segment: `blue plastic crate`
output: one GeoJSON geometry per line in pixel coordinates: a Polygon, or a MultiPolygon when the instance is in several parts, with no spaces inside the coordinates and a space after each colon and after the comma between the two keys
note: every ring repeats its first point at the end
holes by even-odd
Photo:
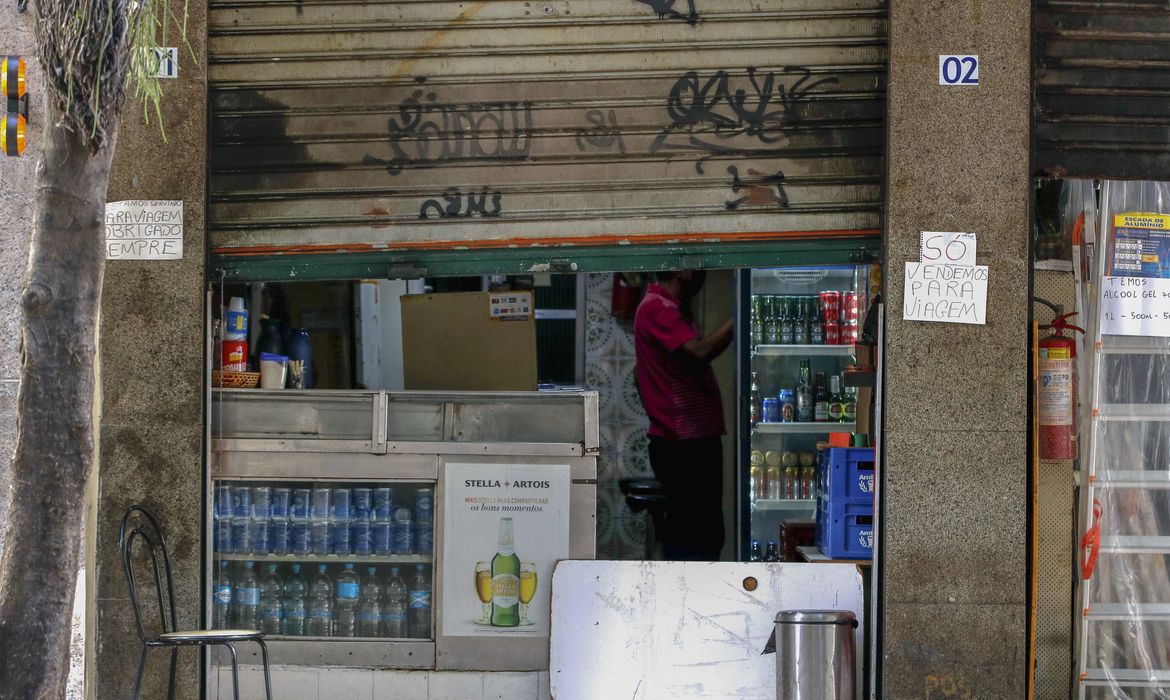
{"type": "Polygon", "coordinates": [[[828,448],[822,452],[819,479],[819,495],[838,503],[873,504],[876,473],[874,448],[828,448]]]}
{"type": "Polygon", "coordinates": [[[868,505],[836,502],[821,497],[818,501],[816,539],[818,548],[825,556],[835,559],[872,559],[874,532],[872,503],[868,505]]]}

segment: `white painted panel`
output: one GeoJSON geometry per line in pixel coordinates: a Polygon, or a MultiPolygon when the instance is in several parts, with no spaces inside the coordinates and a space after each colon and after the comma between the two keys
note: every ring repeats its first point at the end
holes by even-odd
{"type": "Polygon", "coordinates": [[[361,669],[330,669],[320,671],[318,678],[319,688],[318,700],[373,700],[373,671],[361,669]]]}
{"type": "Polygon", "coordinates": [[[858,680],[862,678],[860,665],[864,625],[862,577],[856,567],[848,564],[639,562],[627,561],[567,561],[559,563],[554,574],[550,671],[552,696],[558,700],[595,700],[599,698],[631,698],[635,700],[672,700],[685,697],[775,699],[775,657],[760,654],[773,630],[775,612],[797,609],[852,610],[861,623],[855,635],[858,680]],[[753,576],[759,583],[755,592],[745,591],[744,580],[753,576]]]}
{"type": "Polygon", "coordinates": [[[538,700],[538,672],[494,672],[484,674],[484,700],[538,700]]]}
{"type": "Polygon", "coordinates": [[[375,700],[427,700],[429,693],[428,685],[429,673],[424,671],[400,671],[378,670],[373,672],[373,688],[375,700]]]}
{"type": "Polygon", "coordinates": [[[479,672],[432,672],[429,679],[429,700],[483,700],[484,674],[479,672]]]}

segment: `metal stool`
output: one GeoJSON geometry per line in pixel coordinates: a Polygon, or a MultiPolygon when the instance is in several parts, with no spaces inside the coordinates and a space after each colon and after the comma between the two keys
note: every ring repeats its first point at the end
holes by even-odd
{"type": "Polygon", "coordinates": [[[628,506],[633,513],[648,512],[649,518],[645,543],[644,556],[645,560],[656,560],[660,534],[664,531],[664,518],[667,499],[663,485],[658,480],[647,478],[625,478],[619,480],[619,485],[628,506]]]}

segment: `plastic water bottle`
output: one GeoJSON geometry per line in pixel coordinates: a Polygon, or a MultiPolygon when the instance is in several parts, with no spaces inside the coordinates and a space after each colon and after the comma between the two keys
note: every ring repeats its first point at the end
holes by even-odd
{"type": "Polygon", "coordinates": [[[382,596],[381,586],[376,576],[376,567],[370,565],[367,569],[367,576],[362,583],[358,611],[358,636],[363,637],[378,637],[380,632],[382,612],[381,602],[382,596]]]}
{"type": "Polygon", "coordinates": [[[250,535],[251,543],[251,553],[258,555],[267,555],[269,551],[269,524],[271,516],[271,502],[272,488],[267,486],[257,486],[252,489],[251,531],[250,535]]]}
{"type": "Polygon", "coordinates": [[[271,563],[266,566],[266,573],[260,593],[260,630],[267,635],[280,635],[283,615],[283,585],[276,572],[277,564],[271,563]]]}
{"type": "Polygon", "coordinates": [[[226,629],[230,627],[230,613],[233,594],[233,584],[230,574],[229,562],[221,560],[219,575],[213,588],[213,613],[212,628],[217,629],[226,629]]]}
{"type": "Polygon", "coordinates": [[[250,517],[232,517],[230,524],[230,551],[237,554],[246,554],[250,552],[251,542],[250,529],[251,521],[250,517]]]}
{"type": "Polygon", "coordinates": [[[408,630],[410,638],[429,638],[431,623],[431,582],[425,565],[419,563],[416,567],[416,572],[411,582],[409,591],[408,630]]]}
{"type": "Polygon", "coordinates": [[[345,563],[345,569],[338,575],[336,586],[334,634],[338,637],[357,637],[357,608],[360,596],[360,585],[354,569],[354,563],[345,563]]]}
{"type": "Polygon", "coordinates": [[[310,527],[310,513],[311,489],[294,489],[292,493],[292,501],[289,512],[290,527],[289,548],[291,553],[301,556],[308,555],[311,550],[310,527]]]}
{"type": "Polygon", "coordinates": [[[338,555],[345,556],[353,553],[350,536],[351,508],[351,493],[349,489],[341,488],[332,489],[331,508],[330,514],[333,526],[333,552],[338,555]]]}
{"type": "Polygon", "coordinates": [[[326,564],[319,564],[317,568],[317,574],[312,583],[310,594],[308,632],[309,636],[325,637],[332,636],[333,618],[333,587],[332,582],[326,573],[326,564]]]}
{"type": "Polygon", "coordinates": [[[291,573],[285,578],[283,596],[283,607],[282,634],[290,636],[304,636],[306,632],[306,600],[307,584],[301,573],[301,564],[291,564],[291,573]]]}
{"type": "Polygon", "coordinates": [[[407,617],[408,595],[406,585],[399,574],[400,570],[398,566],[392,566],[383,593],[382,620],[382,636],[389,638],[405,638],[407,634],[407,617]]]}
{"type": "Polygon", "coordinates": [[[387,556],[393,553],[394,528],[394,524],[392,520],[377,520],[372,525],[372,545],[375,554],[379,556],[387,556]]]}
{"type": "Polygon", "coordinates": [[[395,515],[394,543],[394,554],[412,554],[414,542],[412,516],[410,509],[403,507],[397,509],[395,515]]]}
{"type": "Polygon", "coordinates": [[[414,529],[415,551],[420,554],[431,554],[433,549],[434,501],[434,493],[432,489],[418,489],[416,496],[414,516],[414,529]]]}
{"type": "Polygon", "coordinates": [[[255,574],[253,561],[244,561],[245,570],[237,585],[235,593],[235,626],[240,629],[253,630],[258,629],[258,615],[260,592],[258,580],[255,574]]]}
{"type": "Polygon", "coordinates": [[[252,519],[250,526],[250,537],[251,543],[250,552],[255,555],[267,555],[269,552],[269,529],[270,521],[266,516],[264,519],[252,519]]]}

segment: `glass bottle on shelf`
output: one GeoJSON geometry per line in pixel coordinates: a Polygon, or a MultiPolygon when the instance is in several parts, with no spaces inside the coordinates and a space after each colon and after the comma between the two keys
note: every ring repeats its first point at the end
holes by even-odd
{"type": "Polygon", "coordinates": [[[826,385],[826,372],[817,372],[814,393],[814,420],[817,422],[828,422],[830,409],[830,395],[826,385]]]}
{"type": "Polygon", "coordinates": [[[816,485],[817,475],[815,466],[806,466],[801,468],[800,494],[800,498],[805,499],[811,499],[816,497],[816,485]]]}
{"type": "Polygon", "coordinates": [[[787,466],[785,470],[785,488],[784,497],[788,499],[795,499],[800,498],[801,494],[800,479],[800,469],[794,464],[791,466],[787,466]]]}
{"type": "Polygon", "coordinates": [[[830,387],[829,422],[844,422],[844,414],[846,397],[841,390],[839,375],[834,374],[830,376],[830,387]]]}
{"type": "Polygon", "coordinates": [[[769,450],[764,456],[766,481],[766,494],[768,499],[779,499],[783,497],[782,492],[782,483],[781,456],[778,452],[769,450]]]}
{"type": "Polygon", "coordinates": [[[773,296],[763,296],[761,299],[762,304],[763,326],[763,339],[766,344],[777,344],[779,333],[778,326],[780,311],[778,301],[779,297],[773,296]]]}
{"type": "Polygon", "coordinates": [[[779,344],[790,345],[796,342],[796,334],[795,329],[796,319],[791,297],[777,297],[782,300],[781,307],[780,332],[779,344]]]}
{"type": "Polygon", "coordinates": [[[759,562],[762,558],[761,546],[759,540],[752,540],[751,543],[750,562],[759,562]]]}
{"type": "Polygon", "coordinates": [[[766,479],[764,471],[764,456],[762,452],[758,450],[754,450],[750,453],[749,464],[750,486],[750,501],[753,507],[759,498],[766,497],[766,479]]]}
{"type": "Polygon", "coordinates": [[[820,308],[818,296],[809,298],[810,334],[810,343],[816,345],[821,345],[825,344],[825,327],[820,308]]]}
{"type": "Polygon", "coordinates": [[[796,390],[796,410],[798,422],[811,422],[814,417],[813,392],[810,363],[810,359],[802,359],[800,363],[799,378],[796,390]]]}
{"type": "Polygon", "coordinates": [[[796,331],[797,339],[796,343],[807,345],[812,343],[811,335],[812,325],[811,310],[806,298],[798,297],[799,308],[798,323],[796,331]]]}
{"type": "Polygon", "coordinates": [[[767,546],[766,561],[773,562],[779,562],[778,544],[774,541],[768,541],[767,546]]]}
{"type": "Polygon", "coordinates": [[[751,343],[753,347],[763,344],[764,334],[762,307],[762,299],[761,295],[753,295],[751,302],[751,315],[750,319],[751,337],[751,343]]]}
{"type": "Polygon", "coordinates": [[[754,425],[762,420],[762,398],[758,376],[758,372],[753,371],[751,375],[751,381],[749,399],[749,419],[751,424],[754,425]]]}
{"type": "Polygon", "coordinates": [[[855,423],[857,419],[857,387],[846,387],[846,399],[844,403],[844,422],[849,423],[855,423]]]}

